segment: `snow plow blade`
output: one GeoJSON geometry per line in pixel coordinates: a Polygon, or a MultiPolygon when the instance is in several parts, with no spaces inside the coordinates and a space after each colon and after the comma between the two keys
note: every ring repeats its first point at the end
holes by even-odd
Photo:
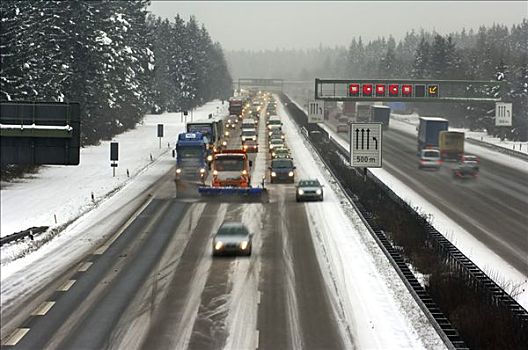
{"type": "Polygon", "coordinates": [[[217,198],[221,200],[227,200],[232,199],[246,201],[256,200],[257,201],[263,201],[267,196],[267,191],[265,188],[257,187],[242,188],[236,187],[220,187],[200,186],[198,189],[199,193],[204,197],[210,197],[217,198]]]}

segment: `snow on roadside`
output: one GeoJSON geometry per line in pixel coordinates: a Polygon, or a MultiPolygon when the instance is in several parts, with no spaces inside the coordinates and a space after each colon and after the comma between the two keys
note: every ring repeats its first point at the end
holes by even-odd
{"type": "MultiPolygon", "coordinates": [[[[167,113],[159,115],[146,115],[142,124],[133,129],[115,137],[112,141],[119,143],[119,159],[115,177],[112,177],[112,169],[110,165],[110,141],[104,141],[96,146],[91,146],[81,149],[81,160],[79,166],[42,166],[38,173],[12,183],[2,183],[1,196],[1,237],[35,226],[59,227],[73,220],[91,210],[135,178],[149,167],[153,161],[169,153],[173,147],[178,133],[184,130],[185,122],[180,121],[180,113],[167,113]],[[157,124],[164,124],[165,135],[160,148],[157,136],[157,124]]],[[[194,118],[204,118],[218,107],[222,107],[221,102],[216,100],[197,109],[194,113],[194,118]]]]}
{"type": "MultiPolygon", "coordinates": [[[[344,341],[359,348],[446,348],[397,275],[358,216],[344,198],[319,159],[310,152],[311,146],[305,142],[294,122],[287,118],[283,118],[284,127],[288,145],[292,151],[296,163],[298,178],[317,177],[324,185],[325,202],[306,203],[305,207],[310,221],[311,231],[319,262],[331,296],[333,300],[333,306],[340,321],[340,326],[344,341]]],[[[288,115],[281,104],[278,104],[278,114],[284,116],[288,115]]]]}
{"type": "MultiPolygon", "coordinates": [[[[433,218],[432,225],[463,253],[500,285],[504,285],[505,282],[516,286],[524,286],[516,292],[521,293],[514,297],[524,308],[528,308],[528,276],[517,270],[492,251],[451,219],[440,210],[388,172],[384,168],[377,169],[373,168],[369,170],[380,180],[390,188],[401,198],[411,206],[421,208],[421,213],[433,218]]],[[[489,152],[494,160],[498,160],[528,172],[526,162],[516,158],[478,146],[474,146],[485,152],[489,152]]],[[[330,128],[323,124],[318,124],[327,131],[332,138],[348,150],[348,142],[330,128]]],[[[416,135],[416,130],[412,125],[391,120],[391,126],[409,133],[416,135]]],[[[473,152],[481,157],[482,153],[473,152]]]]}

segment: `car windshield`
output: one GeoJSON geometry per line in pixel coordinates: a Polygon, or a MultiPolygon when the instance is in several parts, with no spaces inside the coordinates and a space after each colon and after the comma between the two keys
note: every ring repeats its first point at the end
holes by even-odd
{"type": "Polygon", "coordinates": [[[319,184],[318,180],[303,180],[299,182],[299,186],[312,187],[316,187],[320,186],[320,182],[319,184]]]}
{"type": "Polygon", "coordinates": [[[272,163],[272,168],[292,168],[293,166],[293,162],[290,160],[273,160],[272,163]]]}
{"type": "Polygon", "coordinates": [[[253,130],[242,130],[242,131],[241,135],[244,136],[252,136],[256,135],[256,131],[252,129],[253,130]]]}
{"type": "Polygon", "coordinates": [[[272,139],[270,142],[270,143],[275,145],[276,144],[280,144],[284,143],[282,141],[282,139],[278,138],[276,139],[272,139]]]}
{"type": "Polygon", "coordinates": [[[221,157],[217,157],[215,161],[214,168],[215,170],[220,171],[240,171],[244,170],[244,162],[243,157],[239,156],[233,157],[235,156],[223,156],[221,157]]]}
{"type": "Polygon", "coordinates": [[[271,120],[267,123],[270,125],[277,125],[279,126],[283,123],[279,120],[271,120]]]}
{"type": "Polygon", "coordinates": [[[204,151],[203,147],[198,147],[194,146],[196,147],[178,147],[177,152],[178,157],[185,158],[191,158],[204,157],[204,155],[203,151],[204,151]]]}
{"type": "Polygon", "coordinates": [[[225,225],[219,228],[217,235],[227,236],[247,236],[249,233],[246,227],[242,225],[225,225]]]}

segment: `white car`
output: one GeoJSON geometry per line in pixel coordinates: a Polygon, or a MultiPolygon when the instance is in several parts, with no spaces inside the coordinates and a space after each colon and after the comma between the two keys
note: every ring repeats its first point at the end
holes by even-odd
{"type": "Polygon", "coordinates": [[[241,139],[242,143],[243,143],[248,140],[257,141],[257,132],[255,128],[250,128],[246,129],[242,129],[241,134],[241,139]]]}
{"type": "Polygon", "coordinates": [[[235,254],[239,253],[250,257],[252,250],[252,235],[244,224],[240,222],[224,222],[220,227],[214,237],[213,240],[212,252],[214,256],[230,253],[235,254]]]}
{"type": "Polygon", "coordinates": [[[423,149],[420,154],[419,166],[417,167],[420,169],[431,169],[438,170],[442,166],[443,160],[442,162],[440,151],[436,149],[423,149]]]}

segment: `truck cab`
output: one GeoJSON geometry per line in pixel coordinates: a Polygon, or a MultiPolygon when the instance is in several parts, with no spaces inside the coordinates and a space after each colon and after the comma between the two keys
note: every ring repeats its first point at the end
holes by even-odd
{"type": "Polygon", "coordinates": [[[180,133],[177,140],[175,152],[176,158],[176,179],[184,178],[199,178],[203,180],[207,177],[208,167],[207,161],[208,149],[208,140],[202,133],[197,132],[195,133],[180,133]]]}
{"type": "Polygon", "coordinates": [[[250,161],[246,151],[240,150],[224,150],[216,153],[213,155],[212,170],[213,172],[212,187],[250,187],[250,167],[252,166],[252,162],[250,161]]]}

